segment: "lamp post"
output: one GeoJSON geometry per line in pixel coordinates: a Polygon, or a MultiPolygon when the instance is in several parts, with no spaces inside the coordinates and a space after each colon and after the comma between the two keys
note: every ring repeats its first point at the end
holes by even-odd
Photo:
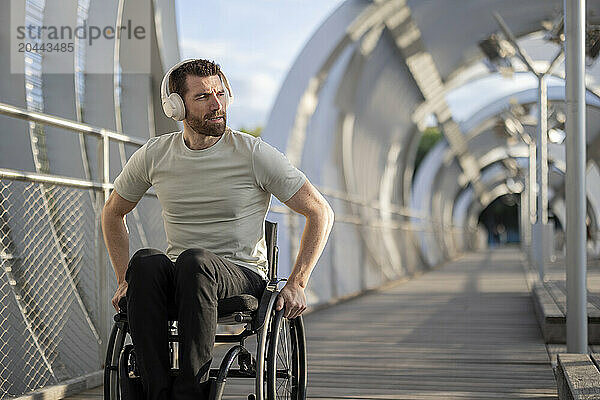
{"type": "Polygon", "coordinates": [[[534,68],[533,61],[525,51],[517,42],[515,37],[499,14],[494,12],[495,18],[509,43],[513,46],[518,56],[528,68],[538,79],[538,94],[537,98],[538,108],[538,119],[535,145],[535,155],[530,154],[529,175],[532,179],[530,183],[529,192],[530,200],[537,199],[530,202],[531,213],[535,212],[535,221],[532,231],[531,250],[531,257],[537,268],[540,281],[544,281],[545,273],[545,262],[549,257],[553,235],[553,227],[548,224],[548,158],[547,154],[548,126],[547,85],[546,79],[565,57],[562,48],[554,57],[548,69],[544,72],[539,72],[534,68]]]}
{"type": "MultiPolygon", "coordinates": [[[[498,13],[494,15],[506,37],[510,41],[529,70],[538,77],[538,107],[539,115],[536,144],[537,158],[537,181],[539,186],[537,199],[536,228],[532,231],[535,238],[533,245],[538,247],[535,253],[535,261],[538,265],[541,281],[544,274],[544,251],[547,216],[547,95],[545,76],[549,75],[568,53],[565,67],[566,77],[566,159],[567,163],[566,192],[567,214],[566,218],[567,266],[567,352],[587,354],[588,331],[587,322],[586,248],[586,184],[585,180],[586,152],[585,127],[585,61],[586,49],[585,0],[564,0],[564,16],[565,50],[560,50],[545,73],[536,72],[530,59],[517,43],[514,37],[498,13]]],[[[600,39],[590,47],[590,57],[595,58],[600,50],[600,39]]]]}
{"type": "Polygon", "coordinates": [[[566,219],[567,249],[567,352],[587,354],[587,325],[586,248],[586,192],[585,173],[586,159],[585,116],[585,0],[564,0],[565,14],[566,52],[568,56],[566,62],[566,101],[567,107],[566,130],[566,158],[567,164],[566,191],[567,215],[566,219]]]}

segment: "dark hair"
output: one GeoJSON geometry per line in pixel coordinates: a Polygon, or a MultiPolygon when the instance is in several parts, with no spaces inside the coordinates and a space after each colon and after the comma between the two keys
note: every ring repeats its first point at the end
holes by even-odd
{"type": "Polygon", "coordinates": [[[202,59],[197,59],[185,63],[171,72],[169,79],[169,92],[178,94],[183,98],[185,95],[187,90],[186,81],[186,77],[189,75],[204,77],[218,75],[221,73],[220,66],[213,61],[202,59]]]}

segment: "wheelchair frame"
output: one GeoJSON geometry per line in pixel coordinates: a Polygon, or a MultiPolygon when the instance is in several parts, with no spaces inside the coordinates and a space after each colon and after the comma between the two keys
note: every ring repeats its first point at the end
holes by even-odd
{"type": "MultiPolygon", "coordinates": [[[[290,321],[283,316],[285,310],[275,311],[275,303],[278,293],[278,286],[284,279],[277,279],[278,248],[277,244],[277,224],[269,221],[265,220],[265,234],[269,271],[268,282],[259,302],[258,309],[252,312],[240,311],[218,318],[218,324],[225,325],[245,324],[244,330],[237,334],[216,334],[214,343],[237,343],[224,355],[219,368],[210,368],[209,379],[212,380],[209,400],[218,400],[222,398],[227,378],[255,378],[255,393],[248,395],[248,399],[265,400],[287,399],[300,400],[306,399],[307,375],[306,345],[302,315],[290,321]],[[244,347],[245,339],[257,334],[257,348],[255,357],[244,347]],[[231,368],[237,358],[239,368],[231,368]]],[[[119,312],[114,317],[115,322],[108,343],[104,371],[104,400],[138,399],[142,389],[139,377],[131,377],[137,370],[133,345],[124,343],[129,331],[126,312],[119,312]]],[[[173,334],[171,325],[169,337],[172,360],[174,360],[174,344],[178,342],[178,334],[173,334]]],[[[178,374],[178,370],[171,368],[172,375],[178,374]]]]}

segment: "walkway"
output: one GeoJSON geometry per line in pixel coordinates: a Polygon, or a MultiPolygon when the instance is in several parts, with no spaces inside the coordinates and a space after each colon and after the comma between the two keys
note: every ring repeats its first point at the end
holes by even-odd
{"type": "Polygon", "coordinates": [[[556,398],[556,385],[544,343],[536,319],[521,264],[521,253],[515,248],[468,255],[417,278],[384,291],[357,299],[312,315],[308,319],[310,347],[310,398],[381,399],[483,399],[556,398]]]}
{"type": "MultiPolygon", "coordinates": [[[[466,255],[460,259],[404,283],[311,314],[306,317],[309,351],[309,399],[483,399],[556,398],[556,385],[546,349],[536,321],[521,262],[522,255],[516,247],[466,255]]],[[[239,399],[250,390],[235,384],[228,398],[239,399]]],[[[100,390],[95,390],[71,399],[100,399],[100,390]]]]}

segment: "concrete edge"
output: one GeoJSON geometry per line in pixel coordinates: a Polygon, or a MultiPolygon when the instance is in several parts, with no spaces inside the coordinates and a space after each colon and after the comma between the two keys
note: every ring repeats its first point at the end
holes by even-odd
{"type": "Polygon", "coordinates": [[[61,382],[55,385],[47,386],[28,393],[24,395],[17,397],[8,398],[8,400],[58,400],[81,392],[102,385],[104,370],[100,370],[85,375],[61,382]]]}
{"type": "Polygon", "coordinates": [[[557,364],[554,369],[554,373],[557,386],[557,392],[559,400],[573,400],[566,377],[565,377],[563,369],[560,365],[557,357],[557,364]]]}
{"type": "Polygon", "coordinates": [[[557,368],[556,372],[558,395],[559,393],[559,400],[585,400],[600,399],[600,387],[597,386],[600,381],[600,372],[590,356],[586,354],[562,353],[557,355],[557,368]]]}
{"type": "MultiPolygon", "coordinates": [[[[566,344],[566,317],[563,315],[553,314],[552,311],[548,311],[536,288],[536,285],[532,285],[530,291],[531,299],[533,303],[534,312],[543,337],[546,344],[566,344]]],[[[588,345],[596,345],[600,344],[600,323],[588,315],[588,345]]]]}

